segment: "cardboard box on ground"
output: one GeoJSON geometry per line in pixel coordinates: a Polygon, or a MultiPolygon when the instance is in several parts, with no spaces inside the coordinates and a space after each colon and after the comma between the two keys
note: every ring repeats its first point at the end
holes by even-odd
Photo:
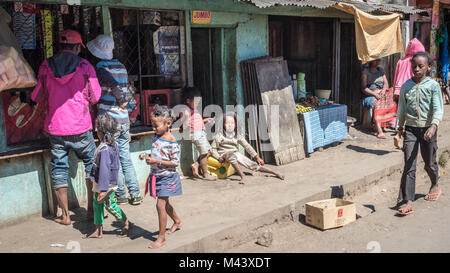
{"type": "Polygon", "coordinates": [[[356,205],[352,202],[343,200],[338,198],[330,199],[310,202],[305,205],[306,209],[306,223],[310,225],[314,226],[323,230],[339,227],[343,226],[352,222],[356,220],[356,205]]]}

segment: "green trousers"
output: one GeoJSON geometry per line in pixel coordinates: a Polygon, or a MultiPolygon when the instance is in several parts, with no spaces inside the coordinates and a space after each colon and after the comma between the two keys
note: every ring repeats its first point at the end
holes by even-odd
{"type": "Polygon", "coordinates": [[[124,221],[127,219],[125,214],[124,213],[117,204],[115,199],[115,195],[114,191],[110,196],[108,201],[107,199],[103,204],[99,204],[97,201],[99,193],[95,192],[94,197],[93,203],[94,215],[94,224],[97,225],[103,225],[104,221],[104,209],[106,209],[109,213],[115,217],[117,221],[124,221]]]}

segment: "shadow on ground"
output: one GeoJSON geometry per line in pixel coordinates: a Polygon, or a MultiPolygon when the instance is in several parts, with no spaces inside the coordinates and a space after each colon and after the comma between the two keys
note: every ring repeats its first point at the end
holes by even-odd
{"type": "Polygon", "coordinates": [[[391,151],[381,150],[368,149],[363,147],[352,145],[347,145],[346,148],[352,150],[353,150],[360,153],[368,153],[380,156],[385,155],[391,153],[391,151]]]}

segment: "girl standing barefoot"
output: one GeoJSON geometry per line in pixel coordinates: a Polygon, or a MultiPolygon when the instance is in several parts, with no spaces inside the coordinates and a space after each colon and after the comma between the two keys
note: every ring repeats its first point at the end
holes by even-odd
{"type": "Polygon", "coordinates": [[[169,197],[173,196],[182,195],[182,190],[180,177],[176,169],[180,160],[180,148],[174,137],[170,132],[170,127],[173,121],[172,111],[165,106],[161,107],[156,105],[151,117],[152,126],[156,134],[152,142],[151,155],[142,152],[139,157],[141,160],[146,159],[146,163],[151,166],[151,174],[149,178],[150,187],[152,196],[157,198],[156,208],[158,213],[159,223],[159,234],[157,240],[149,245],[149,248],[158,248],[166,244],[165,236],[167,221],[167,214],[175,222],[167,233],[170,234],[174,232],[182,226],[182,223],[169,201],[169,197]]]}

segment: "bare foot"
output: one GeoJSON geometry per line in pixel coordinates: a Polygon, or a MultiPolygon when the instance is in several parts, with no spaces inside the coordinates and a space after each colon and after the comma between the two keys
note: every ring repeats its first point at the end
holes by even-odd
{"type": "Polygon", "coordinates": [[[60,218],[62,219],[56,218],[58,219],[54,219],[55,222],[60,224],[63,225],[71,225],[71,223],[70,219],[66,218],[60,218]]]}
{"type": "Polygon", "coordinates": [[[123,228],[120,235],[118,236],[121,237],[128,237],[131,229],[133,228],[134,224],[130,222],[127,222],[123,228]]]}
{"type": "Polygon", "coordinates": [[[274,174],[276,175],[276,177],[282,180],[284,180],[285,177],[283,177],[285,176],[279,173],[274,174]]]}
{"type": "Polygon", "coordinates": [[[198,171],[199,171],[199,166],[198,162],[194,162],[191,166],[192,172],[193,172],[193,176],[196,178],[201,178],[198,171]]]}
{"type": "Polygon", "coordinates": [[[431,187],[429,191],[429,194],[436,194],[438,192],[439,188],[437,184],[432,186],[431,187]]]}
{"type": "Polygon", "coordinates": [[[154,249],[159,248],[165,245],[166,241],[165,239],[159,239],[159,237],[156,241],[149,245],[149,248],[154,249]]]}
{"type": "Polygon", "coordinates": [[[102,233],[100,233],[97,229],[96,231],[89,235],[86,235],[81,238],[86,239],[90,239],[94,238],[98,239],[102,239],[103,235],[102,237],[102,233]]]}
{"type": "Polygon", "coordinates": [[[209,181],[216,181],[217,179],[217,177],[207,174],[208,175],[205,175],[202,179],[209,181]]]}
{"type": "Polygon", "coordinates": [[[182,227],[182,223],[181,221],[177,223],[175,223],[173,224],[169,231],[167,231],[167,234],[171,234],[175,232],[181,228],[182,227]]]}
{"type": "Polygon", "coordinates": [[[239,181],[239,184],[245,184],[245,178],[243,177],[241,177],[239,181]]]}

